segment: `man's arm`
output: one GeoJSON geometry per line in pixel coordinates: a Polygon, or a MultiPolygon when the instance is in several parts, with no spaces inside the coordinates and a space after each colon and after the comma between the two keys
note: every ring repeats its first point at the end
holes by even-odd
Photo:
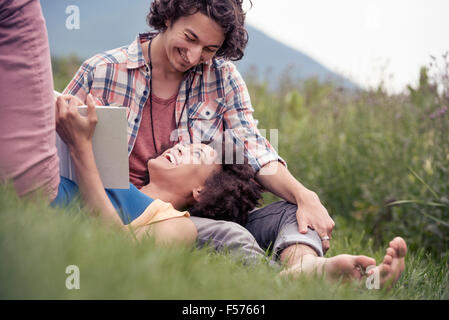
{"type": "MultiPolygon", "coordinates": [[[[289,202],[297,204],[298,208],[296,215],[298,220],[299,230],[302,233],[307,233],[307,228],[309,227],[317,232],[321,238],[325,236],[330,236],[335,225],[324,206],[321,203],[319,198],[316,193],[308,189],[297,180],[291,174],[284,165],[276,161],[273,161],[263,166],[256,175],[256,180],[267,190],[289,202]]],[[[322,241],[324,251],[328,250],[330,245],[329,240],[322,241]]]]}
{"type": "MultiPolygon", "coordinates": [[[[303,186],[300,182],[295,179],[283,164],[278,161],[283,161],[268,141],[262,137],[256,126],[256,122],[253,117],[254,110],[251,105],[249,94],[245,83],[239,72],[235,68],[231,63],[226,76],[226,100],[229,107],[224,116],[224,120],[227,131],[231,134],[234,141],[244,147],[247,153],[250,162],[257,172],[256,178],[261,185],[267,190],[289,202],[296,204],[298,205],[297,217],[300,233],[306,233],[308,226],[317,231],[320,237],[331,236],[332,230],[335,224],[315,193],[303,186]]],[[[329,247],[329,240],[323,241],[323,249],[326,251],[329,247]]]]}

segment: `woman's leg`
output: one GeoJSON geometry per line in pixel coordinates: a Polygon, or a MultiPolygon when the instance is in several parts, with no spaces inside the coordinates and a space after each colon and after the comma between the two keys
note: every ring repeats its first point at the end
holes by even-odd
{"type": "Polygon", "coordinates": [[[57,195],[59,180],[59,162],[55,145],[55,118],[51,64],[47,32],[39,1],[35,0],[0,0],[0,155],[0,181],[4,182],[8,180],[12,181],[16,190],[20,196],[29,195],[41,188],[48,197],[49,201],[53,200],[57,195]]]}

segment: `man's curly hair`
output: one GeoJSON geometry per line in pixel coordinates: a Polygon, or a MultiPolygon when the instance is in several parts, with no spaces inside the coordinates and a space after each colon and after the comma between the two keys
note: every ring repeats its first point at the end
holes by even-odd
{"type": "MultiPolygon", "coordinates": [[[[234,163],[228,164],[223,161],[221,170],[211,175],[206,181],[200,196],[200,200],[191,207],[187,209],[191,215],[196,216],[236,222],[244,226],[248,218],[248,212],[253,209],[259,204],[262,197],[262,188],[255,180],[255,173],[253,168],[247,163],[239,164],[234,163]]],[[[236,158],[234,152],[234,159],[236,158]]]]}
{"type": "Polygon", "coordinates": [[[150,11],[146,18],[147,24],[160,32],[164,32],[167,28],[166,21],[175,22],[181,17],[192,15],[198,12],[202,13],[214,20],[217,24],[221,26],[225,34],[225,39],[222,45],[215,55],[216,57],[236,61],[242,59],[248,40],[248,34],[245,28],[244,23],[246,14],[243,10],[242,6],[243,0],[154,0],[150,8],[150,11]]]}

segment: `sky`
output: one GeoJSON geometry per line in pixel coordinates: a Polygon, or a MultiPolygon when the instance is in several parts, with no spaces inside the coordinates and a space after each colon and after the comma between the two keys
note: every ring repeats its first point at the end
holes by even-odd
{"type": "MultiPolygon", "coordinates": [[[[247,12],[247,23],[284,43],[309,55],[328,68],[347,77],[365,88],[377,87],[382,80],[386,89],[391,93],[399,93],[409,84],[416,86],[419,76],[419,67],[431,63],[430,54],[442,60],[442,55],[449,50],[449,0],[280,0],[252,0],[253,6],[247,12]]],[[[245,8],[249,8],[249,1],[245,0],[245,8]]]]}

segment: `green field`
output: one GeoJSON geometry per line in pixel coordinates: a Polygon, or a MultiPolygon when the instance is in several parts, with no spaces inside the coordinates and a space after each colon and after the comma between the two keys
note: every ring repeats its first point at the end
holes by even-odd
{"type": "MultiPolygon", "coordinates": [[[[263,262],[248,266],[228,253],[217,253],[209,249],[156,247],[150,238],[137,244],[128,236],[102,226],[96,219],[87,216],[78,205],[65,211],[48,208],[44,203],[19,200],[9,186],[0,188],[0,299],[344,299],[449,299],[449,99],[448,66],[422,68],[420,84],[399,95],[388,95],[382,87],[366,91],[350,92],[332,84],[320,83],[314,79],[299,82],[286,73],[275,90],[269,90],[267,84],[255,74],[246,76],[259,129],[278,129],[278,149],[291,171],[303,184],[317,193],[336,223],[328,256],[344,253],[369,255],[381,261],[389,240],[398,234],[406,240],[409,250],[406,260],[406,271],[391,291],[373,290],[342,283],[333,283],[317,278],[286,279],[278,275],[278,270],[263,262]],[[80,269],[80,290],[66,289],[66,267],[74,264],[80,269]]],[[[76,59],[55,59],[53,63],[55,74],[55,89],[61,90],[76,70],[76,59]]],[[[277,199],[273,196],[265,195],[265,205],[277,199]]]]}

